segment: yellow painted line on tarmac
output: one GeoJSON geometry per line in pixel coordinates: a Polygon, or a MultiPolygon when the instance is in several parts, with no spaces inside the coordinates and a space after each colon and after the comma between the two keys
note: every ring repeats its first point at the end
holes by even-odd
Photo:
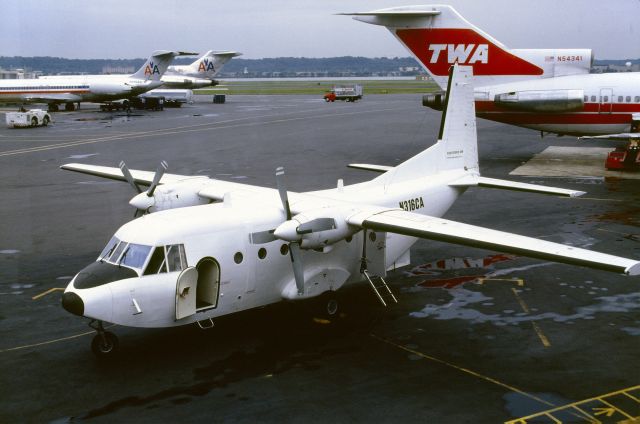
{"type": "Polygon", "coordinates": [[[44,296],[56,291],[63,291],[66,289],[64,288],[52,288],[32,297],[32,300],[36,300],[44,296]]]}
{"type": "MultiPolygon", "coordinates": [[[[89,331],[73,335],[56,339],[46,341],[32,344],[25,345],[9,348],[4,349],[0,349],[0,353],[4,353],[42,346],[60,342],[77,338],[92,334],[97,334],[95,330],[91,330],[93,331],[89,331]]],[[[110,328],[115,326],[115,324],[113,324],[104,327],[105,329],[110,328]]]]}
{"type": "Polygon", "coordinates": [[[505,383],[499,381],[491,377],[486,376],[469,369],[423,353],[418,351],[396,343],[390,340],[378,336],[374,334],[370,335],[375,339],[420,357],[449,367],[481,379],[520,394],[534,400],[549,406],[556,406],[550,402],[505,383]]]}
{"type": "Polygon", "coordinates": [[[602,422],[596,417],[604,417],[611,418],[614,414],[618,414],[626,418],[624,421],[616,420],[616,422],[623,423],[635,423],[640,422],[640,416],[634,416],[624,411],[613,404],[614,400],[609,401],[607,398],[612,398],[619,395],[623,395],[635,401],[640,408],[640,399],[630,394],[631,392],[640,390],[640,385],[608,393],[540,412],[505,422],[505,424],[526,424],[539,421],[532,421],[537,418],[546,417],[551,419],[555,422],[562,422],[553,416],[554,413],[561,412],[577,411],[582,418],[592,423],[598,423],[602,422]],[[585,406],[593,402],[599,402],[600,406],[590,406],[591,412],[585,411],[585,406]]]}
{"type": "MultiPolygon", "coordinates": [[[[548,339],[544,334],[535,321],[531,321],[534,330],[538,336],[542,343],[545,348],[550,347],[551,345],[548,339]]],[[[525,313],[530,314],[530,311],[527,305],[524,301],[519,295],[516,289],[512,287],[512,291],[516,299],[525,313]]]]}

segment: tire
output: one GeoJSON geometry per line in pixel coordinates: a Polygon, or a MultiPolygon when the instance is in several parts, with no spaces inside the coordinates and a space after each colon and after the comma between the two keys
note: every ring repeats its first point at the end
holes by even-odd
{"type": "Polygon", "coordinates": [[[32,117],[31,120],[31,125],[32,127],[36,127],[38,125],[38,121],[36,117],[32,117]]]}
{"type": "Polygon", "coordinates": [[[65,106],[65,111],[74,111],[76,109],[74,103],[66,103],[65,106]]]}
{"type": "Polygon", "coordinates": [[[48,116],[44,116],[42,125],[45,126],[47,126],[50,122],[50,118],[48,116]]]}
{"type": "Polygon", "coordinates": [[[328,291],[321,295],[319,301],[317,308],[317,312],[320,318],[331,322],[335,322],[339,318],[340,314],[340,304],[336,293],[332,291],[328,291]]]}
{"type": "Polygon", "coordinates": [[[103,341],[103,337],[99,334],[94,337],[91,344],[91,348],[93,352],[97,357],[102,358],[112,356],[115,354],[119,346],[119,342],[117,336],[111,332],[105,331],[104,336],[106,343],[103,341]]]}

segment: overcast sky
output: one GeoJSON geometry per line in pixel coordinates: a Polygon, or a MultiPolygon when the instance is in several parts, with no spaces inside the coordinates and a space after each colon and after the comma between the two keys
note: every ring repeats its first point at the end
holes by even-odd
{"type": "MultiPolygon", "coordinates": [[[[334,13],[361,11],[412,4],[429,4],[429,1],[403,0],[191,0],[104,0],[98,1],[76,0],[1,0],[2,23],[0,29],[0,56],[56,56],[70,58],[141,58],[158,49],[187,50],[202,52],[208,50],[236,50],[244,53],[244,58],[280,57],[314,57],[355,56],[378,57],[410,56],[384,27],[368,25],[334,13]]],[[[640,0],[451,0],[445,3],[452,5],[468,20],[511,48],[591,48],[599,59],[640,58],[640,0]]]]}

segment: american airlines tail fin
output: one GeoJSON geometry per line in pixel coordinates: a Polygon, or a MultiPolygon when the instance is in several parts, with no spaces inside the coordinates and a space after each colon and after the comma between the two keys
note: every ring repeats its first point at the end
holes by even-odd
{"type": "Polygon", "coordinates": [[[184,54],[181,52],[160,50],[154,52],[152,55],[137,72],[131,75],[132,78],[137,78],[145,80],[158,81],[166,71],[168,67],[175,57],[184,54]]]}
{"type": "Polygon", "coordinates": [[[436,174],[440,172],[452,170],[464,170],[474,174],[479,174],[475,108],[474,97],[473,72],[472,67],[455,65],[451,67],[448,79],[448,93],[442,114],[441,123],[437,143],[415,156],[395,167],[372,181],[386,185],[436,174]]]}
{"type": "Polygon", "coordinates": [[[427,5],[391,8],[361,13],[344,13],[362,22],[384,26],[406,47],[442,89],[446,87],[448,69],[454,63],[472,66],[477,85],[492,85],[520,80],[589,72],[592,58],[591,51],[586,49],[557,50],[549,49],[530,49],[512,50],[462,17],[453,7],[446,5],[427,5]]]}
{"type": "Polygon", "coordinates": [[[184,75],[200,78],[204,78],[213,79],[220,71],[225,63],[234,57],[242,55],[242,53],[231,51],[217,51],[209,50],[189,65],[185,66],[175,67],[177,72],[179,72],[184,75]]]}

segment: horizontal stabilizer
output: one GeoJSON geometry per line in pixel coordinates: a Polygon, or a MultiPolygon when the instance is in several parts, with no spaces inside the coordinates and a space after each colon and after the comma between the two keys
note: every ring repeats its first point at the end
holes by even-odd
{"type": "Polygon", "coordinates": [[[489,188],[545,194],[569,197],[577,197],[585,194],[585,192],[534,184],[524,183],[506,180],[482,177],[480,176],[468,176],[462,180],[454,182],[449,186],[465,187],[476,186],[478,187],[489,188]]]}
{"type": "Polygon", "coordinates": [[[348,164],[347,167],[350,168],[370,171],[383,173],[393,169],[395,167],[389,166],[380,165],[366,164],[360,164],[357,163],[353,164],[348,164]]]}
{"type": "Polygon", "coordinates": [[[369,230],[386,232],[486,249],[557,262],[565,263],[632,275],[640,275],[640,262],[634,260],[538,239],[434,217],[397,210],[389,210],[381,212],[360,213],[349,218],[348,223],[369,230]]]}

